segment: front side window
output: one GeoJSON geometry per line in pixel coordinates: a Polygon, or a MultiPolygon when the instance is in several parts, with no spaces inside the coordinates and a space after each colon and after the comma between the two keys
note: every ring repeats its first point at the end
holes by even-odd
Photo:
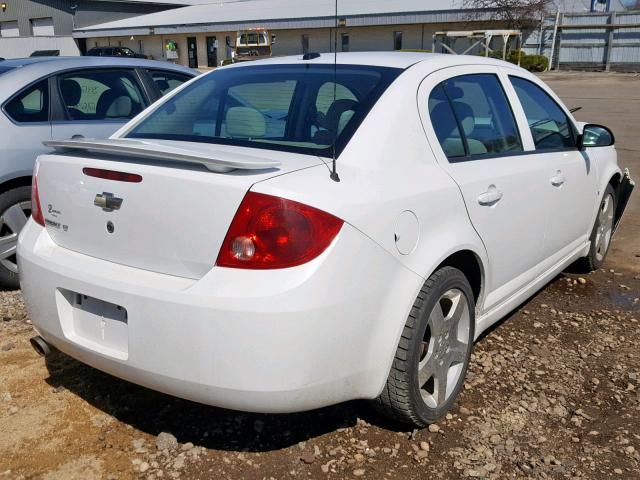
{"type": "Polygon", "coordinates": [[[8,116],[13,120],[20,123],[47,122],[49,118],[49,101],[48,80],[44,80],[28,88],[6,104],[5,109],[8,116]]]}
{"type": "Polygon", "coordinates": [[[576,147],[574,133],[569,118],[554,100],[542,88],[527,80],[512,76],[510,79],[522,106],[532,134],[536,150],[556,150],[576,147]]]}
{"type": "Polygon", "coordinates": [[[191,79],[193,77],[175,72],[160,70],[148,70],[148,72],[159,91],[164,95],[191,79]]]}
{"type": "MultiPolygon", "coordinates": [[[[516,122],[504,91],[497,77],[492,74],[471,74],[452,78],[443,82],[441,86],[455,116],[458,130],[453,137],[446,131],[440,135],[447,134],[448,143],[452,146],[456,135],[461,135],[465,156],[470,157],[484,155],[509,154],[523,150],[516,122]]],[[[431,118],[434,128],[438,132],[437,124],[442,120],[431,110],[431,118]]],[[[438,113],[444,112],[442,106],[438,113]]],[[[453,152],[458,153],[458,149],[454,149],[453,152]]],[[[454,148],[449,145],[448,150],[454,148]]]]}
{"type": "Polygon", "coordinates": [[[66,111],[68,120],[124,120],[131,119],[146,107],[146,103],[134,73],[129,70],[88,70],[77,72],[69,73],[59,77],[59,84],[60,92],[66,111]]]}
{"type": "Polygon", "coordinates": [[[307,64],[299,65],[251,66],[219,70],[196,80],[153,112],[129,133],[128,137],[161,139],[244,146],[296,152],[331,157],[334,142],[338,153],[346,145],[358,126],[387,87],[402,70],[382,67],[338,65],[334,74],[334,65],[307,64]]]}

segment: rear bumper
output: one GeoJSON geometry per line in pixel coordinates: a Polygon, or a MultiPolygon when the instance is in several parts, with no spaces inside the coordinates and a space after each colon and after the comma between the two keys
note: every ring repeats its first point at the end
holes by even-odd
{"type": "Polygon", "coordinates": [[[384,385],[406,315],[423,280],[405,268],[373,242],[346,224],[333,245],[317,259],[304,266],[286,270],[261,272],[214,268],[200,280],[180,278],[114,264],[58,247],[43,228],[30,220],[20,237],[18,254],[24,298],[34,326],[47,341],[70,356],[110,374],[165,393],[220,407],[257,412],[289,412],[307,410],[352,399],[376,397],[384,385]],[[124,351],[113,352],[96,341],[87,341],[75,330],[72,309],[63,292],[75,292],[124,307],[128,313],[124,351]]]}

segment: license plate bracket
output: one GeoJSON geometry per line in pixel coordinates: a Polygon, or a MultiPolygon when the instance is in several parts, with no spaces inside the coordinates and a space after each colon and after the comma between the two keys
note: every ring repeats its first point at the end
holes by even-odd
{"type": "Polygon", "coordinates": [[[65,335],[71,340],[87,348],[109,356],[125,360],[128,356],[128,314],[125,307],[80,293],[67,290],[58,290],[58,307],[65,335]]]}

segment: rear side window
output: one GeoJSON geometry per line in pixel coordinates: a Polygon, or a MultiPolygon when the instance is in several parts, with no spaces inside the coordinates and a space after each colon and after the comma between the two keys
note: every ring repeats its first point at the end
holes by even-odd
{"type": "Polygon", "coordinates": [[[465,147],[455,115],[450,102],[447,97],[442,83],[432,90],[428,105],[433,127],[445,154],[449,158],[465,157],[465,147]]]}
{"type": "Polygon", "coordinates": [[[146,103],[134,73],[128,70],[88,70],[65,74],[59,78],[60,93],[66,110],[68,120],[124,120],[131,119],[146,107],[146,103]]]}
{"type": "Polygon", "coordinates": [[[334,70],[334,65],[308,64],[294,65],[247,66],[219,70],[201,77],[160,106],[127,135],[133,138],[149,138],[244,146],[302,153],[331,157],[334,145],[338,155],[382,93],[402,70],[382,67],[340,65],[334,70]]]}
{"type": "Polygon", "coordinates": [[[442,83],[432,92],[429,103],[430,116],[442,147],[449,158],[461,157],[461,147],[466,157],[505,154],[519,152],[523,150],[516,122],[505,93],[497,77],[492,74],[472,74],[452,78],[442,83]],[[455,118],[455,127],[451,118],[452,112],[455,118]],[[445,102],[450,105],[447,109],[445,102]]]}
{"type": "Polygon", "coordinates": [[[156,70],[148,70],[148,72],[156,86],[162,95],[164,95],[191,79],[190,76],[170,71],[156,70]]]}
{"type": "Polygon", "coordinates": [[[571,148],[576,146],[574,134],[569,118],[554,100],[542,89],[530,81],[517,77],[510,77],[511,82],[521,103],[532,134],[536,150],[553,150],[571,148]]]}
{"type": "Polygon", "coordinates": [[[49,118],[49,101],[48,80],[44,80],[28,88],[10,101],[5,107],[5,111],[10,118],[16,122],[22,123],[41,122],[47,122],[49,118]]]}

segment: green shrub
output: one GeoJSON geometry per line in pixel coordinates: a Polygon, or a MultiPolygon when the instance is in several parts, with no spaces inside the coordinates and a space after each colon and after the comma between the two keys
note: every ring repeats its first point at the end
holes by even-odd
{"type": "Polygon", "coordinates": [[[549,65],[549,60],[546,56],[540,55],[524,55],[521,62],[521,66],[529,71],[534,72],[543,72],[547,70],[549,65]]]}
{"type": "MultiPolygon", "coordinates": [[[[518,65],[518,56],[520,59],[520,65],[521,67],[533,72],[542,72],[547,70],[549,63],[549,61],[547,57],[540,55],[528,55],[520,50],[511,50],[507,55],[506,61],[518,65]]],[[[489,51],[488,57],[502,60],[502,51],[495,50],[493,51],[489,51]]],[[[478,56],[485,56],[485,52],[480,52],[478,56]]]]}

